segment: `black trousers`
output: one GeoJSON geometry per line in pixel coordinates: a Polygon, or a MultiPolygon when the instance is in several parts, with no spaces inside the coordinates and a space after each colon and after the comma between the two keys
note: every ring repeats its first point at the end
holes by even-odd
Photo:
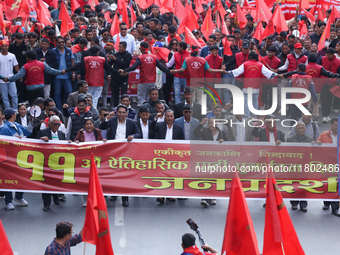
{"type": "Polygon", "coordinates": [[[292,206],[295,206],[296,204],[296,206],[300,204],[300,208],[303,207],[307,207],[308,204],[307,201],[295,201],[291,200],[290,202],[292,206]]]}
{"type": "Polygon", "coordinates": [[[324,201],[324,205],[331,206],[332,210],[333,211],[337,211],[339,208],[339,202],[336,202],[324,201]]]}
{"type": "Polygon", "coordinates": [[[126,80],[118,81],[114,81],[116,80],[111,81],[111,96],[110,105],[114,107],[118,106],[119,102],[119,92],[121,89],[121,95],[126,94],[127,92],[128,82],[127,78],[126,80]]]}
{"type": "Polygon", "coordinates": [[[39,97],[45,98],[44,97],[44,92],[43,88],[39,88],[41,89],[31,90],[26,90],[30,106],[31,105],[33,105],[34,101],[39,97]]]}
{"type": "Polygon", "coordinates": [[[324,85],[322,88],[321,92],[322,108],[322,113],[323,117],[325,117],[329,116],[331,111],[332,103],[333,101],[333,108],[336,109],[340,109],[340,98],[336,97],[329,91],[332,86],[328,85],[324,85]]]}
{"type": "Polygon", "coordinates": [[[17,82],[16,80],[16,84],[18,96],[18,103],[20,103],[25,101],[29,98],[28,97],[26,93],[26,86],[24,81],[22,82],[21,83],[19,80],[17,82]]]}
{"type": "Polygon", "coordinates": [[[169,105],[169,101],[171,90],[173,86],[174,78],[174,76],[170,74],[167,74],[166,77],[166,82],[163,87],[164,100],[166,101],[167,105],[169,105]]]}
{"type": "Polygon", "coordinates": [[[44,206],[50,206],[51,204],[51,197],[53,197],[53,201],[58,201],[59,199],[58,200],[58,195],[56,194],[52,194],[42,193],[42,197],[44,206]]]}
{"type": "Polygon", "coordinates": [[[269,107],[269,109],[272,105],[272,100],[273,94],[272,96],[273,87],[277,87],[275,85],[263,84],[262,91],[262,99],[264,106],[269,107]]]}

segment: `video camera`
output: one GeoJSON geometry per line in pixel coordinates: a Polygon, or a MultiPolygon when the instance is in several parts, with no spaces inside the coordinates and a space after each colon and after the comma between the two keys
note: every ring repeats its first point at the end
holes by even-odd
{"type": "MultiPolygon", "coordinates": [[[[200,246],[205,245],[205,243],[202,237],[202,236],[198,230],[198,225],[190,218],[186,221],[187,223],[193,231],[195,231],[198,236],[200,244],[202,245],[200,246]]],[[[203,249],[206,252],[209,250],[203,249]]]]}

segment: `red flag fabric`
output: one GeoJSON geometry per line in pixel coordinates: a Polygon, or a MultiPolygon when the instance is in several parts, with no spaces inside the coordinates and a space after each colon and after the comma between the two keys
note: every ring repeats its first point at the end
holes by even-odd
{"type": "Polygon", "coordinates": [[[262,23],[263,22],[259,22],[259,24],[258,24],[254,33],[253,38],[257,39],[259,42],[260,43],[262,42],[263,38],[264,29],[262,23]]]}
{"type": "Polygon", "coordinates": [[[11,33],[13,34],[19,32],[20,33],[24,33],[24,32],[21,26],[19,25],[13,25],[15,26],[11,26],[11,33]]]}
{"type": "Polygon", "coordinates": [[[0,22],[1,30],[4,37],[6,34],[6,23],[4,22],[3,7],[1,3],[0,6],[0,22]]]}
{"type": "MultiPolygon", "coordinates": [[[[303,255],[305,254],[302,248],[290,217],[286,207],[283,201],[282,196],[277,185],[274,177],[272,172],[267,171],[266,186],[266,204],[265,219],[264,238],[263,255],[283,255],[287,254],[292,255],[303,255]]],[[[270,166],[268,156],[267,159],[267,168],[268,170],[270,166]]]]}
{"type": "Polygon", "coordinates": [[[300,34],[300,38],[304,35],[306,35],[308,31],[307,27],[304,21],[299,21],[299,25],[300,29],[299,30],[300,34]]]}
{"type": "MultiPolygon", "coordinates": [[[[221,0],[215,0],[215,13],[217,10],[220,14],[220,18],[221,16],[224,20],[225,15],[227,14],[226,11],[221,2],[221,0]]],[[[228,1],[224,2],[228,5],[228,1]]]]}
{"type": "Polygon", "coordinates": [[[60,34],[64,37],[68,32],[74,28],[74,24],[69,14],[68,13],[67,9],[63,1],[62,0],[59,16],[60,21],[61,20],[60,34]]]}
{"type": "Polygon", "coordinates": [[[305,9],[302,9],[304,12],[309,21],[314,25],[315,23],[315,19],[314,14],[312,14],[305,9]]]}
{"type": "Polygon", "coordinates": [[[319,7],[318,9],[318,15],[316,20],[318,23],[319,19],[320,21],[324,21],[324,17],[321,9],[319,7]]]}
{"type": "Polygon", "coordinates": [[[329,90],[333,95],[339,98],[340,98],[340,87],[338,86],[332,86],[329,90]]]}
{"type": "Polygon", "coordinates": [[[339,12],[335,6],[336,5],[333,5],[330,17],[329,18],[328,22],[333,23],[335,22],[335,19],[340,17],[340,13],[339,12]]]}
{"type": "Polygon", "coordinates": [[[185,9],[187,15],[181,20],[180,25],[178,29],[177,33],[180,34],[185,32],[185,27],[188,27],[189,30],[192,31],[196,29],[199,29],[199,25],[198,25],[196,16],[191,8],[189,4],[186,4],[185,9]]]}
{"type": "Polygon", "coordinates": [[[28,0],[22,0],[20,6],[20,7],[18,11],[17,16],[22,18],[22,20],[24,23],[27,19],[30,13],[29,7],[27,1],[28,0]]]}
{"type": "Polygon", "coordinates": [[[272,18],[273,24],[276,28],[276,32],[279,33],[282,31],[287,31],[289,30],[284,16],[282,11],[280,5],[277,5],[272,18]]]}
{"type": "Polygon", "coordinates": [[[98,5],[99,5],[99,4],[98,0],[88,0],[87,5],[88,3],[91,7],[91,10],[95,11],[95,6],[98,5]]]}
{"type": "Polygon", "coordinates": [[[136,15],[132,7],[128,7],[130,11],[131,15],[131,27],[135,26],[134,25],[134,23],[137,19],[136,15]]]}
{"type": "Polygon", "coordinates": [[[238,175],[236,175],[232,180],[230,197],[224,233],[224,237],[222,246],[222,250],[221,254],[230,255],[239,254],[256,255],[260,255],[256,236],[252,220],[249,211],[245,197],[244,191],[238,175]]]}
{"type": "Polygon", "coordinates": [[[56,10],[58,7],[58,0],[53,0],[52,5],[56,10]]]}
{"type": "Polygon", "coordinates": [[[110,12],[108,11],[106,11],[104,15],[105,20],[109,23],[112,23],[112,20],[110,16],[110,12]]]}
{"type": "Polygon", "coordinates": [[[238,4],[236,4],[237,8],[237,14],[236,12],[237,21],[239,24],[239,26],[245,25],[247,22],[247,20],[243,12],[238,4]]]}
{"type": "Polygon", "coordinates": [[[257,10],[256,15],[256,19],[267,22],[271,19],[272,15],[272,14],[269,10],[266,4],[263,0],[258,0],[257,10]]]}
{"type": "Polygon", "coordinates": [[[325,46],[325,42],[327,38],[328,39],[330,35],[330,26],[331,22],[328,21],[325,28],[323,33],[320,38],[318,45],[318,51],[322,50],[325,46]]]}
{"type": "Polygon", "coordinates": [[[160,12],[163,14],[167,12],[172,12],[172,10],[174,7],[174,1],[172,0],[165,0],[162,3],[161,7],[160,5],[160,12]]]}
{"type": "Polygon", "coordinates": [[[113,22],[112,21],[110,32],[112,36],[113,36],[119,33],[120,32],[119,29],[119,25],[120,23],[117,12],[115,13],[117,14],[115,14],[113,22]]]}
{"type": "Polygon", "coordinates": [[[126,23],[128,28],[130,27],[129,22],[127,10],[127,6],[125,2],[125,0],[118,0],[117,3],[117,8],[119,12],[122,16],[122,22],[125,22],[126,23]]]}
{"type": "Polygon", "coordinates": [[[163,59],[164,61],[168,62],[168,56],[171,51],[167,48],[163,47],[152,47],[152,54],[154,54],[157,58],[159,60],[163,59]]]}
{"type": "Polygon", "coordinates": [[[18,1],[10,0],[11,1],[6,1],[7,9],[7,11],[5,8],[5,13],[7,20],[11,20],[16,18],[20,7],[20,3],[22,2],[18,1]]]}
{"type": "Polygon", "coordinates": [[[192,45],[197,46],[200,48],[202,48],[202,47],[195,37],[189,29],[189,28],[185,26],[185,41],[186,43],[191,45],[192,47],[192,45]]]}
{"type": "Polygon", "coordinates": [[[269,8],[272,7],[275,2],[278,2],[275,0],[264,0],[265,3],[269,8]]]}
{"type": "Polygon", "coordinates": [[[196,7],[196,11],[199,15],[200,14],[204,11],[202,1],[200,0],[194,0],[194,3],[196,7]]]}
{"type": "Polygon", "coordinates": [[[135,0],[135,3],[139,5],[141,7],[139,8],[145,9],[152,5],[154,1],[152,0],[146,0],[148,1],[142,0],[135,0]]]}
{"type": "Polygon", "coordinates": [[[317,6],[314,6],[310,9],[309,13],[314,16],[315,15],[316,7],[317,6]]]}
{"type": "Polygon", "coordinates": [[[185,7],[184,6],[180,0],[174,0],[174,5],[173,12],[175,15],[176,16],[181,20],[183,20],[183,19],[186,15],[185,11],[185,7]]]}
{"type": "Polygon", "coordinates": [[[114,255],[111,242],[109,226],[107,207],[103,193],[94,158],[93,154],[91,154],[91,161],[88,192],[87,203],[84,226],[83,229],[83,241],[89,243],[96,245],[96,255],[114,255]]]}
{"type": "Polygon", "coordinates": [[[233,55],[233,54],[230,47],[231,43],[231,42],[228,41],[226,37],[222,39],[222,43],[224,47],[224,50],[223,55],[225,55],[229,56],[233,55]]]}
{"type": "MultiPolygon", "coordinates": [[[[9,242],[5,231],[2,224],[1,219],[0,222],[0,241],[1,239],[0,246],[0,254],[3,255],[12,255],[14,254],[12,250],[9,242]]],[[[2,10],[2,7],[1,8],[2,10]]]]}
{"type": "Polygon", "coordinates": [[[81,7],[77,0],[71,0],[71,9],[74,14],[75,10],[79,8],[80,7],[81,7]]]}
{"type": "Polygon", "coordinates": [[[38,1],[37,10],[37,18],[40,23],[41,23],[45,26],[49,25],[52,26],[52,24],[50,20],[50,13],[45,5],[42,0],[36,0],[38,1]]]}
{"type": "Polygon", "coordinates": [[[120,37],[118,33],[117,35],[116,40],[114,47],[114,48],[118,53],[119,49],[120,37]]]}
{"type": "Polygon", "coordinates": [[[273,21],[271,20],[269,20],[267,25],[262,35],[262,37],[263,39],[275,33],[274,24],[273,26],[273,21]]]}
{"type": "Polygon", "coordinates": [[[225,21],[226,20],[222,19],[222,26],[221,30],[222,34],[229,35],[229,32],[226,26],[225,21]]]}
{"type": "Polygon", "coordinates": [[[215,28],[215,25],[212,19],[212,15],[211,8],[209,5],[209,8],[207,12],[203,23],[201,27],[201,31],[207,41],[209,37],[213,32],[215,28]]]}
{"type": "Polygon", "coordinates": [[[307,0],[300,0],[300,7],[299,5],[300,10],[305,9],[310,9],[309,1],[307,0]]]}

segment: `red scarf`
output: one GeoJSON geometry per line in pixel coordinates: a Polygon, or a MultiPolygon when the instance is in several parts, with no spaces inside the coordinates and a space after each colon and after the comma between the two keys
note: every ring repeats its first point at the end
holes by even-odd
{"type": "MultiPolygon", "coordinates": [[[[77,106],[74,111],[76,113],[80,116],[80,113],[77,106]]],[[[87,106],[85,112],[85,113],[90,110],[91,107],[89,106],[87,106]]]]}
{"type": "Polygon", "coordinates": [[[56,40],[54,43],[49,40],[50,44],[52,44],[55,48],[56,46],[56,40]]]}
{"type": "Polygon", "coordinates": [[[72,53],[74,54],[79,52],[83,52],[87,50],[87,47],[86,47],[83,49],[80,48],[79,44],[76,44],[76,45],[72,47],[72,53]]]}
{"type": "Polygon", "coordinates": [[[168,36],[167,42],[168,40],[168,44],[170,44],[171,40],[175,38],[176,39],[179,41],[181,41],[181,39],[179,35],[177,33],[174,37],[170,37],[170,33],[168,36]]]}
{"type": "Polygon", "coordinates": [[[153,39],[149,42],[147,42],[145,38],[144,41],[145,41],[150,45],[151,48],[154,44],[155,42],[155,40],[153,39]]]}
{"type": "Polygon", "coordinates": [[[266,130],[267,138],[267,142],[271,141],[270,140],[270,133],[274,133],[274,136],[276,142],[277,140],[277,130],[276,125],[274,128],[270,129],[269,130],[268,124],[265,129],[266,130]]]}

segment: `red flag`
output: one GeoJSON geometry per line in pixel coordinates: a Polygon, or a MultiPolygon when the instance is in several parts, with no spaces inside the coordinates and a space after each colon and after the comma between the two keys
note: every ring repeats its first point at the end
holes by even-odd
{"type": "Polygon", "coordinates": [[[281,9],[280,5],[277,5],[272,18],[273,25],[276,27],[276,32],[279,33],[282,31],[288,31],[288,27],[284,16],[281,9]]]}
{"type": "Polygon", "coordinates": [[[99,4],[98,0],[88,0],[87,5],[88,3],[91,7],[91,10],[95,11],[95,6],[98,5],[99,5],[99,4]]]}
{"type": "Polygon", "coordinates": [[[322,50],[325,46],[325,42],[327,38],[328,39],[330,35],[330,26],[331,22],[329,21],[328,21],[325,28],[323,33],[320,38],[318,45],[318,51],[322,50]]]}
{"type": "Polygon", "coordinates": [[[242,185],[238,175],[237,175],[232,179],[231,190],[228,209],[225,228],[221,254],[232,255],[237,254],[256,255],[260,255],[256,236],[252,220],[250,215],[242,185]]]}
{"type": "Polygon", "coordinates": [[[307,27],[304,21],[299,21],[299,25],[300,29],[299,28],[300,35],[300,39],[302,35],[306,35],[308,31],[307,27]]]}
{"type": "Polygon", "coordinates": [[[265,3],[269,8],[272,7],[275,2],[278,2],[275,0],[264,0],[265,3]]]}
{"type": "Polygon", "coordinates": [[[42,0],[36,0],[38,1],[37,10],[37,17],[38,21],[44,25],[45,26],[49,25],[52,26],[52,24],[50,20],[50,13],[45,5],[42,0]]]}
{"type": "MultiPolygon", "coordinates": [[[[268,171],[267,170],[266,187],[266,206],[265,219],[264,238],[263,255],[273,255],[271,254],[280,255],[303,255],[305,254],[302,248],[290,217],[286,207],[283,201],[282,196],[276,183],[273,173],[268,171]]],[[[269,169],[269,160],[267,156],[267,169],[269,169]]]]}
{"type": "Polygon", "coordinates": [[[340,98],[340,87],[338,86],[332,86],[329,90],[333,95],[339,98],[340,98]]]}
{"type": "Polygon", "coordinates": [[[223,55],[232,56],[233,54],[230,47],[231,43],[231,42],[228,41],[226,37],[222,39],[223,47],[224,45],[224,50],[223,55]]]}
{"type": "Polygon", "coordinates": [[[160,12],[163,14],[167,12],[172,12],[172,10],[174,7],[174,1],[172,0],[164,0],[161,5],[160,8],[160,12]]]}
{"type": "Polygon", "coordinates": [[[181,20],[180,25],[178,29],[177,33],[180,34],[185,32],[185,27],[188,27],[189,30],[192,31],[196,29],[199,29],[199,25],[198,25],[196,16],[191,8],[189,4],[186,4],[185,9],[187,15],[181,20]]]}
{"type": "Polygon", "coordinates": [[[152,5],[154,1],[152,0],[146,0],[148,1],[142,0],[135,0],[135,3],[139,5],[141,7],[139,8],[145,9],[152,5]]]}
{"type": "Polygon", "coordinates": [[[194,3],[196,7],[196,12],[200,14],[204,11],[202,1],[200,0],[194,0],[194,3]]]}
{"type": "Polygon", "coordinates": [[[314,6],[310,9],[309,13],[314,16],[315,15],[316,7],[317,6],[314,6]]]}
{"type": "Polygon", "coordinates": [[[237,17],[237,21],[239,24],[239,26],[245,25],[247,22],[247,20],[243,12],[238,4],[236,4],[237,8],[237,14],[236,12],[237,17]]]}
{"type": "Polygon", "coordinates": [[[114,47],[114,48],[118,53],[119,49],[120,37],[118,33],[117,35],[116,40],[114,47]]]}
{"type": "MultiPolygon", "coordinates": [[[[215,0],[215,13],[217,10],[220,14],[220,18],[221,16],[223,20],[226,14],[227,14],[226,11],[221,2],[221,0],[215,0]]],[[[228,2],[229,1],[226,1],[226,5],[228,2]]]]}
{"type": "Polygon", "coordinates": [[[129,22],[127,10],[127,6],[125,2],[125,0],[118,0],[117,3],[117,8],[119,12],[122,16],[122,22],[125,22],[126,23],[128,28],[130,27],[129,22]]]}
{"type": "Polygon", "coordinates": [[[258,20],[267,22],[271,19],[272,15],[272,14],[269,10],[266,4],[263,0],[259,0],[258,2],[256,14],[256,18],[255,20],[259,19],[258,20]]]}
{"type": "Polygon", "coordinates": [[[171,51],[167,48],[163,47],[152,47],[152,54],[154,54],[158,59],[159,60],[163,59],[166,62],[168,62],[168,56],[171,51]]]}
{"type": "Polygon", "coordinates": [[[335,19],[340,17],[340,13],[339,12],[335,6],[336,5],[333,5],[330,17],[329,18],[328,22],[333,23],[335,22],[335,19]]]}
{"type": "Polygon", "coordinates": [[[27,1],[28,0],[22,0],[20,6],[20,8],[19,8],[17,16],[22,18],[22,20],[24,23],[27,19],[30,13],[29,7],[27,1]]]}
{"type": "Polygon", "coordinates": [[[110,32],[112,36],[113,36],[119,33],[120,32],[119,29],[119,25],[120,23],[117,12],[115,13],[117,14],[115,14],[113,22],[112,21],[110,32]]]}
{"type": "Polygon", "coordinates": [[[64,37],[68,32],[74,28],[74,24],[68,13],[67,9],[63,1],[62,0],[59,16],[60,21],[61,20],[60,34],[64,37]]]}
{"type": "Polygon", "coordinates": [[[108,11],[106,11],[104,15],[105,20],[109,23],[112,23],[112,20],[110,16],[110,12],[108,11]]]}
{"type": "Polygon", "coordinates": [[[229,35],[229,32],[226,26],[224,19],[222,19],[222,26],[221,30],[222,34],[229,35]]]}
{"type": "Polygon", "coordinates": [[[53,0],[52,5],[56,10],[58,7],[58,0],[53,0]]]}
{"type": "Polygon", "coordinates": [[[5,9],[5,13],[6,17],[7,20],[11,20],[16,18],[19,10],[21,1],[17,1],[11,0],[10,1],[6,1],[7,9],[5,9]]]}
{"type": "Polygon", "coordinates": [[[299,5],[300,10],[305,9],[310,9],[309,1],[307,0],[300,0],[300,7],[299,5]]]}
{"type": "Polygon", "coordinates": [[[265,38],[275,33],[274,24],[273,26],[273,21],[271,20],[269,20],[267,25],[262,35],[262,38],[265,38]]]}
{"type": "Polygon", "coordinates": [[[174,6],[173,11],[174,15],[178,17],[180,20],[184,20],[183,19],[186,15],[185,11],[185,7],[184,6],[180,0],[174,0],[174,6]]]}
{"type": "Polygon", "coordinates": [[[80,7],[81,7],[77,0],[71,0],[71,9],[74,14],[75,10],[79,8],[80,7]]]}
{"type": "Polygon", "coordinates": [[[191,45],[198,46],[199,48],[203,48],[202,47],[195,37],[191,32],[188,27],[185,26],[185,41],[186,43],[191,45]]]}
{"type": "MultiPolygon", "coordinates": [[[[12,255],[14,254],[12,250],[6,234],[1,221],[0,219],[0,241],[1,239],[0,246],[0,254],[3,255],[12,255]]],[[[1,8],[2,10],[2,7],[1,8]]]]}
{"type": "Polygon", "coordinates": [[[6,34],[6,23],[4,22],[3,7],[1,3],[0,6],[0,22],[1,30],[4,37],[6,34]]]}
{"type": "Polygon", "coordinates": [[[110,235],[109,225],[107,208],[100,181],[95,163],[93,154],[91,154],[91,162],[88,193],[87,203],[84,226],[83,229],[83,241],[89,243],[96,245],[96,255],[100,255],[102,254],[109,255],[113,255],[113,252],[110,235]]]}
{"type": "Polygon", "coordinates": [[[302,9],[304,12],[309,21],[314,25],[315,23],[315,19],[314,14],[312,14],[305,9],[302,9]]]}
{"type": "Polygon", "coordinates": [[[320,8],[316,9],[318,10],[318,15],[316,20],[318,23],[319,19],[320,21],[324,21],[324,17],[321,9],[320,8]]]}
{"type": "Polygon", "coordinates": [[[22,29],[21,25],[13,25],[15,26],[11,26],[11,33],[13,34],[19,32],[20,33],[24,33],[23,29],[22,29]]]}
{"type": "Polygon", "coordinates": [[[209,8],[207,12],[203,23],[201,27],[201,31],[207,41],[209,37],[213,32],[215,28],[215,25],[212,19],[211,7],[209,5],[209,8]]]}
{"type": "Polygon", "coordinates": [[[259,22],[254,33],[253,38],[257,39],[259,42],[260,43],[262,42],[263,38],[264,29],[262,23],[263,22],[259,22]]]}
{"type": "Polygon", "coordinates": [[[131,17],[131,27],[135,26],[134,25],[134,23],[137,19],[136,15],[132,7],[128,7],[130,11],[131,17]]]}

